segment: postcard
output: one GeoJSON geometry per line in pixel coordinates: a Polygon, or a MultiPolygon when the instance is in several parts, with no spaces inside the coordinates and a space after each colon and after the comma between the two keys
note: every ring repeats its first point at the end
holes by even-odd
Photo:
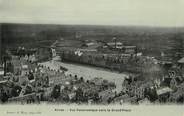
{"type": "Polygon", "coordinates": [[[105,116],[118,115],[135,116],[139,115],[184,116],[184,17],[184,0],[136,0],[46,0],[42,1],[34,0],[29,1],[21,0],[0,0],[0,113],[4,116],[24,116],[77,115],[107,115],[105,116]]]}

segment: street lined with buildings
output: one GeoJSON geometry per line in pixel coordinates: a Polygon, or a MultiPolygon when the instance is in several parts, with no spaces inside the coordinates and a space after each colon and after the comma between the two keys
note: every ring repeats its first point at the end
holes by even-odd
{"type": "Polygon", "coordinates": [[[97,67],[86,66],[77,64],[66,63],[57,61],[52,60],[54,61],[43,62],[45,63],[39,63],[44,66],[49,67],[56,70],[60,69],[60,66],[62,66],[68,69],[69,70],[65,73],[68,75],[70,74],[75,75],[77,75],[81,77],[84,77],[85,80],[89,80],[94,78],[97,77],[105,79],[112,82],[115,82],[116,86],[116,91],[119,92],[120,92],[122,88],[122,84],[126,75],[127,77],[128,75],[121,73],[110,71],[110,70],[97,67]]]}
{"type": "Polygon", "coordinates": [[[24,46],[12,49],[7,49],[3,57],[3,61],[0,67],[0,95],[1,103],[12,103],[12,102],[24,104],[48,102],[47,103],[78,104],[121,104],[119,105],[128,104],[141,104],[184,103],[184,72],[183,74],[184,66],[184,62],[183,57],[175,62],[166,62],[153,57],[144,55],[141,51],[138,51],[136,46],[124,45],[120,42],[117,42],[115,37],[109,42],[86,41],[74,40],[67,41],[63,38],[57,40],[54,44],[48,47],[44,47],[28,49],[24,46]],[[77,47],[72,45],[70,46],[74,41],[78,43],[77,47]],[[64,46],[61,44],[66,44],[67,42],[68,46],[64,46]]]}

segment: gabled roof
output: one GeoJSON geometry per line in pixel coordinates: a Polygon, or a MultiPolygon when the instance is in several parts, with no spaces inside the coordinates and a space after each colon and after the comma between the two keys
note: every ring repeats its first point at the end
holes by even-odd
{"type": "Polygon", "coordinates": [[[129,98],[128,94],[124,94],[124,95],[117,97],[113,100],[116,102],[117,101],[125,100],[123,99],[128,99],[129,98]]]}
{"type": "Polygon", "coordinates": [[[7,80],[2,80],[1,79],[0,84],[3,84],[7,82],[7,80]]]}
{"type": "Polygon", "coordinates": [[[149,98],[145,98],[137,102],[140,104],[151,104],[150,100],[147,99],[149,98]]]}
{"type": "Polygon", "coordinates": [[[165,87],[157,90],[157,95],[160,95],[174,91],[172,89],[168,87],[165,87]]]}
{"type": "Polygon", "coordinates": [[[180,63],[184,64],[184,57],[179,60],[178,59],[178,63],[180,63]]]}
{"type": "Polygon", "coordinates": [[[110,42],[106,44],[110,46],[115,45],[122,45],[122,43],[120,42],[110,42]]]}
{"type": "Polygon", "coordinates": [[[123,47],[127,49],[132,48],[136,48],[136,46],[125,46],[123,47]]]}

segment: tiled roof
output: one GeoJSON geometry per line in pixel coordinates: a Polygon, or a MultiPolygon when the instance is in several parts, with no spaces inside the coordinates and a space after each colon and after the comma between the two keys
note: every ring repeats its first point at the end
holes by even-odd
{"type": "Polygon", "coordinates": [[[179,60],[178,59],[178,63],[184,63],[184,57],[179,60]]]}
{"type": "Polygon", "coordinates": [[[7,82],[7,80],[2,80],[1,79],[0,84],[3,84],[7,82]]]}
{"type": "Polygon", "coordinates": [[[164,87],[166,88],[162,88],[157,90],[157,94],[160,95],[170,92],[174,91],[170,88],[168,87],[164,87]]]}

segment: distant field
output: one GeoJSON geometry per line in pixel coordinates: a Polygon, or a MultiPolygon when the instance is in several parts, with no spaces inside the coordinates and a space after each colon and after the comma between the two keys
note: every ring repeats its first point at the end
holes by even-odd
{"type": "MultiPolygon", "coordinates": [[[[2,42],[5,47],[11,47],[13,48],[19,46],[25,46],[29,48],[34,47],[46,46],[50,46],[54,41],[63,37],[67,40],[77,40],[75,39],[84,40],[96,40],[105,41],[103,42],[111,41],[113,36],[117,37],[118,41],[122,42],[126,45],[134,45],[138,46],[139,51],[140,51],[147,55],[156,56],[156,57],[160,56],[161,52],[171,53],[175,53],[179,49],[175,49],[175,51],[172,51],[173,47],[175,47],[184,40],[184,28],[161,28],[143,27],[139,27],[117,26],[94,26],[84,25],[86,26],[78,25],[45,25],[33,24],[35,25],[29,24],[1,24],[2,38],[2,42]],[[175,36],[179,34],[181,36],[180,40],[177,40],[175,36]],[[76,38],[77,33],[78,34],[82,36],[80,38],[76,38]]],[[[73,45],[77,45],[78,42],[74,42],[73,45]]],[[[180,46],[183,50],[184,47],[180,46]]],[[[67,45],[67,41],[66,44],[64,45],[67,45]]]]}

